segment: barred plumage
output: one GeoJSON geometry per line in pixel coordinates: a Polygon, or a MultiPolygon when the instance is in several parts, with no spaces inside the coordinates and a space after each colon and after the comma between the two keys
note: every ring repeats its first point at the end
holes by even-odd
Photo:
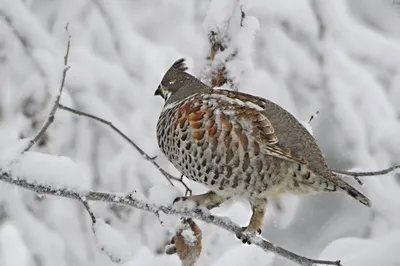
{"type": "Polygon", "coordinates": [[[189,198],[211,208],[234,196],[243,196],[249,200],[253,208],[253,215],[247,230],[250,234],[258,231],[262,223],[267,198],[285,193],[304,194],[327,191],[343,191],[366,205],[370,205],[369,200],[354,188],[333,174],[326,165],[322,154],[312,135],[289,113],[277,105],[265,99],[243,93],[226,90],[214,90],[202,83],[197,79],[185,72],[186,68],[183,60],[178,60],[166,73],[155,94],[163,96],[166,101],[157,124],[157,137],[159,146],[171,163],[188,178],[201,183],[210,188],[211,192],[189,198]]]}

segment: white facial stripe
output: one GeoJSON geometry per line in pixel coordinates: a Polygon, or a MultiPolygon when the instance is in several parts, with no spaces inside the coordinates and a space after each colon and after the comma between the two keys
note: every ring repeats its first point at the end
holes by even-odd
{"type": "Polygon", "coordinates": [[[165,91],[164,93],[164,97],[165,101],[169,99],[168,98],[173,94],[169,91],[165,91]]]}

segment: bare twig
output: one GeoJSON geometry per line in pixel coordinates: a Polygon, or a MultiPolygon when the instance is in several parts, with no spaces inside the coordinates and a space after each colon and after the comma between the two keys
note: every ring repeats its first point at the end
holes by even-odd
{"type": "Polygon", "coordinates": [[[190,196],[192,195],[192,191],[186,184],[183,180],[184,176],[185,175],[181,174],[180,178],[173,177],[173,180],[175,180],[179,182],[184,186],[186,190],[185,192],[185,196],[190,196]]]}
{"type": "Polygon", "coordinates": [[[62,92],[64,88],[65,81],[67,72],[69,68],[68,63],[68,59],[70,47],[70,39],[71,37],[68,31],[68,23],[65,28],[66,31],[68,35],[68,40],[67,44],[66,53],[64,57],[64,68],[62,74],[62,79],[58,94],[55,102],[49,114],[42,127],[33,138],[32,138],[27,146],[22,153],[24,153],[30,150],[35,144],[38,140],[42,138],[42,137],[50,125],[53,123],[55,114],[58,108],[62,92]]]}
{"type": "Polygon", "coordinates": [[[319,111],[316,111],[313,115],[312,114],[309,120],[308,123],[309,124],[314,120],[312,119],[316,118],[319,113],[319,111]]]}
{"type": "Polygon", "coordinates": [[[106,120],[94,115],[90,114],[59,104],[58,106],[59,108],[72,113],[76,115],[86,117],[99,122],[108,126],[113,130],[116,132],[128,142],[141,154],[143,158],[151,162],[166,178],[171,185],[174,186],[174,185],[171,180],[174,180],[179,182],[185,187],[187,191],[191,191],[188,187],[184,182],[182,178],[177,178],[173,176],[164,170],[154,159],[156,157],[151,157],[145,152],[134,142],[125,134],[120,130],[112,124],[112,122],[106,120]]]}
{"type": "Polygon", "coordinates": [[[87,211],[91,219],[93,224],[96,223],[96,218],[94,214],[91,210],[89,205],[88,202],[85,197],[83,197],[79,198],[79,199],[87,211]]]}
{"type": "Polygon", "coordinates": [[[356,172],[341,170],[334,169],[332,170],[333,172],[349,176],[355,177],[367,176],[371,176],[384,175],[394,171],[397,169],[400,169],[400,165],[396,165],[382,170],[366,172],[356,172]]]}
{"type": "MultiPolygon", "coordinates": [[[[124,195],[86,190],[80,191],[69,188],[46,185],[30,181],[14,176],[0,168],[0,180],[7,183],[33,191],[39,194],[44,194],[73,199],[82,201],[83,196],[86,201],[100,201],[106,203],[128,206],[157,214],[160,212],[170,215],[174,215],[186,217],[195,218],[214,225],[233,233],[242,238],[243,234],[240,226],[234,223],[229,219],[211,215],[208,211],[201,208],[179,208],[173,205],[165,205],[159,206],[135,197],[132,193],[124,195]]],[[[325,265],[332,265],[341,266],[340,261],[335,261],[315,260],[301,256],[290,251],[275,245],[259,236],[251,236],[249,239],[252,244],[257,246],[267,252],[272,252],[285,258],[304,266],[325,265]]]]}
{"type": "Polygon", "coordinates": [[[243,6],[240,6],[241,15],[240,26],[243,27],[243,21],[246,17],[246,15],[244,11],[243,10],[243,6]]]}

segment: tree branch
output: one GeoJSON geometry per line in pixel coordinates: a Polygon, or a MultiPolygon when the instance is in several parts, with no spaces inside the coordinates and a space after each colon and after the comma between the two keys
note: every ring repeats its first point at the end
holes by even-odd
{"type": "MultiPolygon", "coordinates": [[[[123,205],[154,213],[156,216],[160,212],[170,215],[174,215],[198,219],[226,230],[243,238],[243,234],[240,226],[234,223],[229,218],[215,216],[211,214],[206,210],[201,208],[178,208],[172,205],[164,205],[160,206],[135,197],[135,194],[118,194],[85,190],[79,190],[63,187],[57,187],[50,185],[46,185],[29,181],[19,177],[14,177],[9,173],[0,168],[0,180],[16,186],[24,188],[40,194],[44,194],[73,199],[83,202],[92,201],[98,201],[111,204],[123,205]]],[[[265,251],[274,253],[301,265],[305,266],[324,265],[332,265],[341,266],[340,261],[335,261],[315,260],[298,255],[290,251],[275,245],[259,236],[251,236],[250,242],[265,251]]],[[[93,214],[92,221],[94,216],[93,214]]]]}
{"type": "Polygon", "coordinates": [[[400,169],[400,165],[396,165],[382,170],[365,172],[357,172],[341,170],[334,169],[332,170],[333,172],[349,176],[355,177],[367,176],[371,176],[384,175],[394,171],[397,169],[400,169]]]}
{"type": "Polygon", "coordinates": [[[182,178],[178,178],[173,176],[166,171],[155,161],[155,157],[151,157],[144,151],[133,141],[124,133],[119,129],[113,125],[113,123],[97,116],[84,112],[65,106],[61,104],[58,104],[58,107],[61,109],[69,112],[76,115],[86,117],[106,125],[119,134],[123,138],[133,146],[142,156],[146,160],[150,161],[166,178],[171,185],[174,186],[171,180],[179,181],[186,189],[185,194],[192,193],[191,189],[185,184],[182,178]]]}
{"type": "Polygon", "coordinates": [[[319,113],[319,111],[317,111],[312,115],[311,115],[309,119],[308,124],[312,124],[310,123],[316,118],[319,113]]]}
{"type": "Polygon", "coordinates": [[[67,44],[66,53],[64,57],[64,67],[62,75],[62,79],[58,94],[55,102],[49,114],[42,127],[37,133],[30,141],[26,148],[24,149],[22,153],[24,153],[30,150],[35,144],[38,140],[40,140],[48,128],[54,121],[54,117],[57,110],[64,87],[67,72],[69,68],[68,63],[68,59],[70,47],[70,41],[71,37],[68,31],[68,24],[66,24],[65,29],[68,35],[68,40],[67,44]]]}
{"type": "Polygon", "coordinates": [[[79,200],[83,205],[88,213],[92,221],[92,224],[96,223],[96,218],[94,214],[91,210],[89,205],[88,202],[85,197],[80,197],[79,200]]]}

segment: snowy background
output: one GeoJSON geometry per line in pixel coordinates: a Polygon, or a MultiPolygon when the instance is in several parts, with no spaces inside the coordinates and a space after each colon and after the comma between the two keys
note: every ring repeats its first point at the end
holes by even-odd
{"type": "MultiPolygon", "coordinates": [[[[331,168],[373,170],[400,163],[400,4],[389,0],[348,1],[342,0],[253,0],[243,1],[152,0],[0,0],[0,155],[2,167],[19,139],[33,136],[44,121],[60,83],[67,37],[64,27],[69,21],[69,31],[72,36],[68,77],[61,103],[95,114],[111,121],[125,132],[151,156],[160,155],[157,160],[170,173],[178,177],[178,172],[161,156],[156,143],[155,126],[164,101],[153,95],[164,73],[175,60],[181,57],[187,57],[191,72],[204,79],[211,69],[206,60],[210,47],[208,37],[210,30],[219,29],[225,34],[228,51],[237,51],[236,57],[227,64],[228,75],[237,89],[264,97],[281,105],[302,121],[306,121],[319,110],[319,114],[310,124],[331,168]],[[246,16],[240,28],[240,5],[246,16]]],[[[287,196],[281,198],[282,211],[273,204],[268,208],[262,235],[267,239],[302,255],[325,259],[341,259],[344,266],[400,266],[400,226],[400,178],[393,174],[382,177],[366,177],[364,187],[360,188],[372,201],[373,207],[369,209],[343,194],[328,194],[301,197],[287,196]]],[[[49,182],[61,180],[72,186],[87,187],[97,191],[126,192],[136,190],[154,202],[169,203],[184,191],[179,182],[174,189],[151,163],[143,159],[133,148],[105,126],[60,110],[54,124],[34,151],[59,157],[54,166],[46,155],[35,153],[26,154],[31,159],[15,163],[13,167],[19,174],[49,182]]],[[[89,216],[79,202],[53,197],[42,196],[0,183],[0,266],[114,265],[96,246],[89,216]]],[[[153,214],[134,209],[94,203],[92,207],[96,215],[121,233],[128,245],[131,258],[125,265],[180,265],[179,257],[164,255],[164,248],[172,236],[153,214]]],[[[203,234],[203,250],[197,265],[266,265],[294,265],[256,247],[242,245],[233,235],[214,226],[198,222],[203,234]]],[[[250,218],[250,206],[243,202],[233,200],[212,212],[227,217],[244,226],[250,218]]],[[[195,192],[204,192],[205,187],[186,181],[195,192]]]]}

